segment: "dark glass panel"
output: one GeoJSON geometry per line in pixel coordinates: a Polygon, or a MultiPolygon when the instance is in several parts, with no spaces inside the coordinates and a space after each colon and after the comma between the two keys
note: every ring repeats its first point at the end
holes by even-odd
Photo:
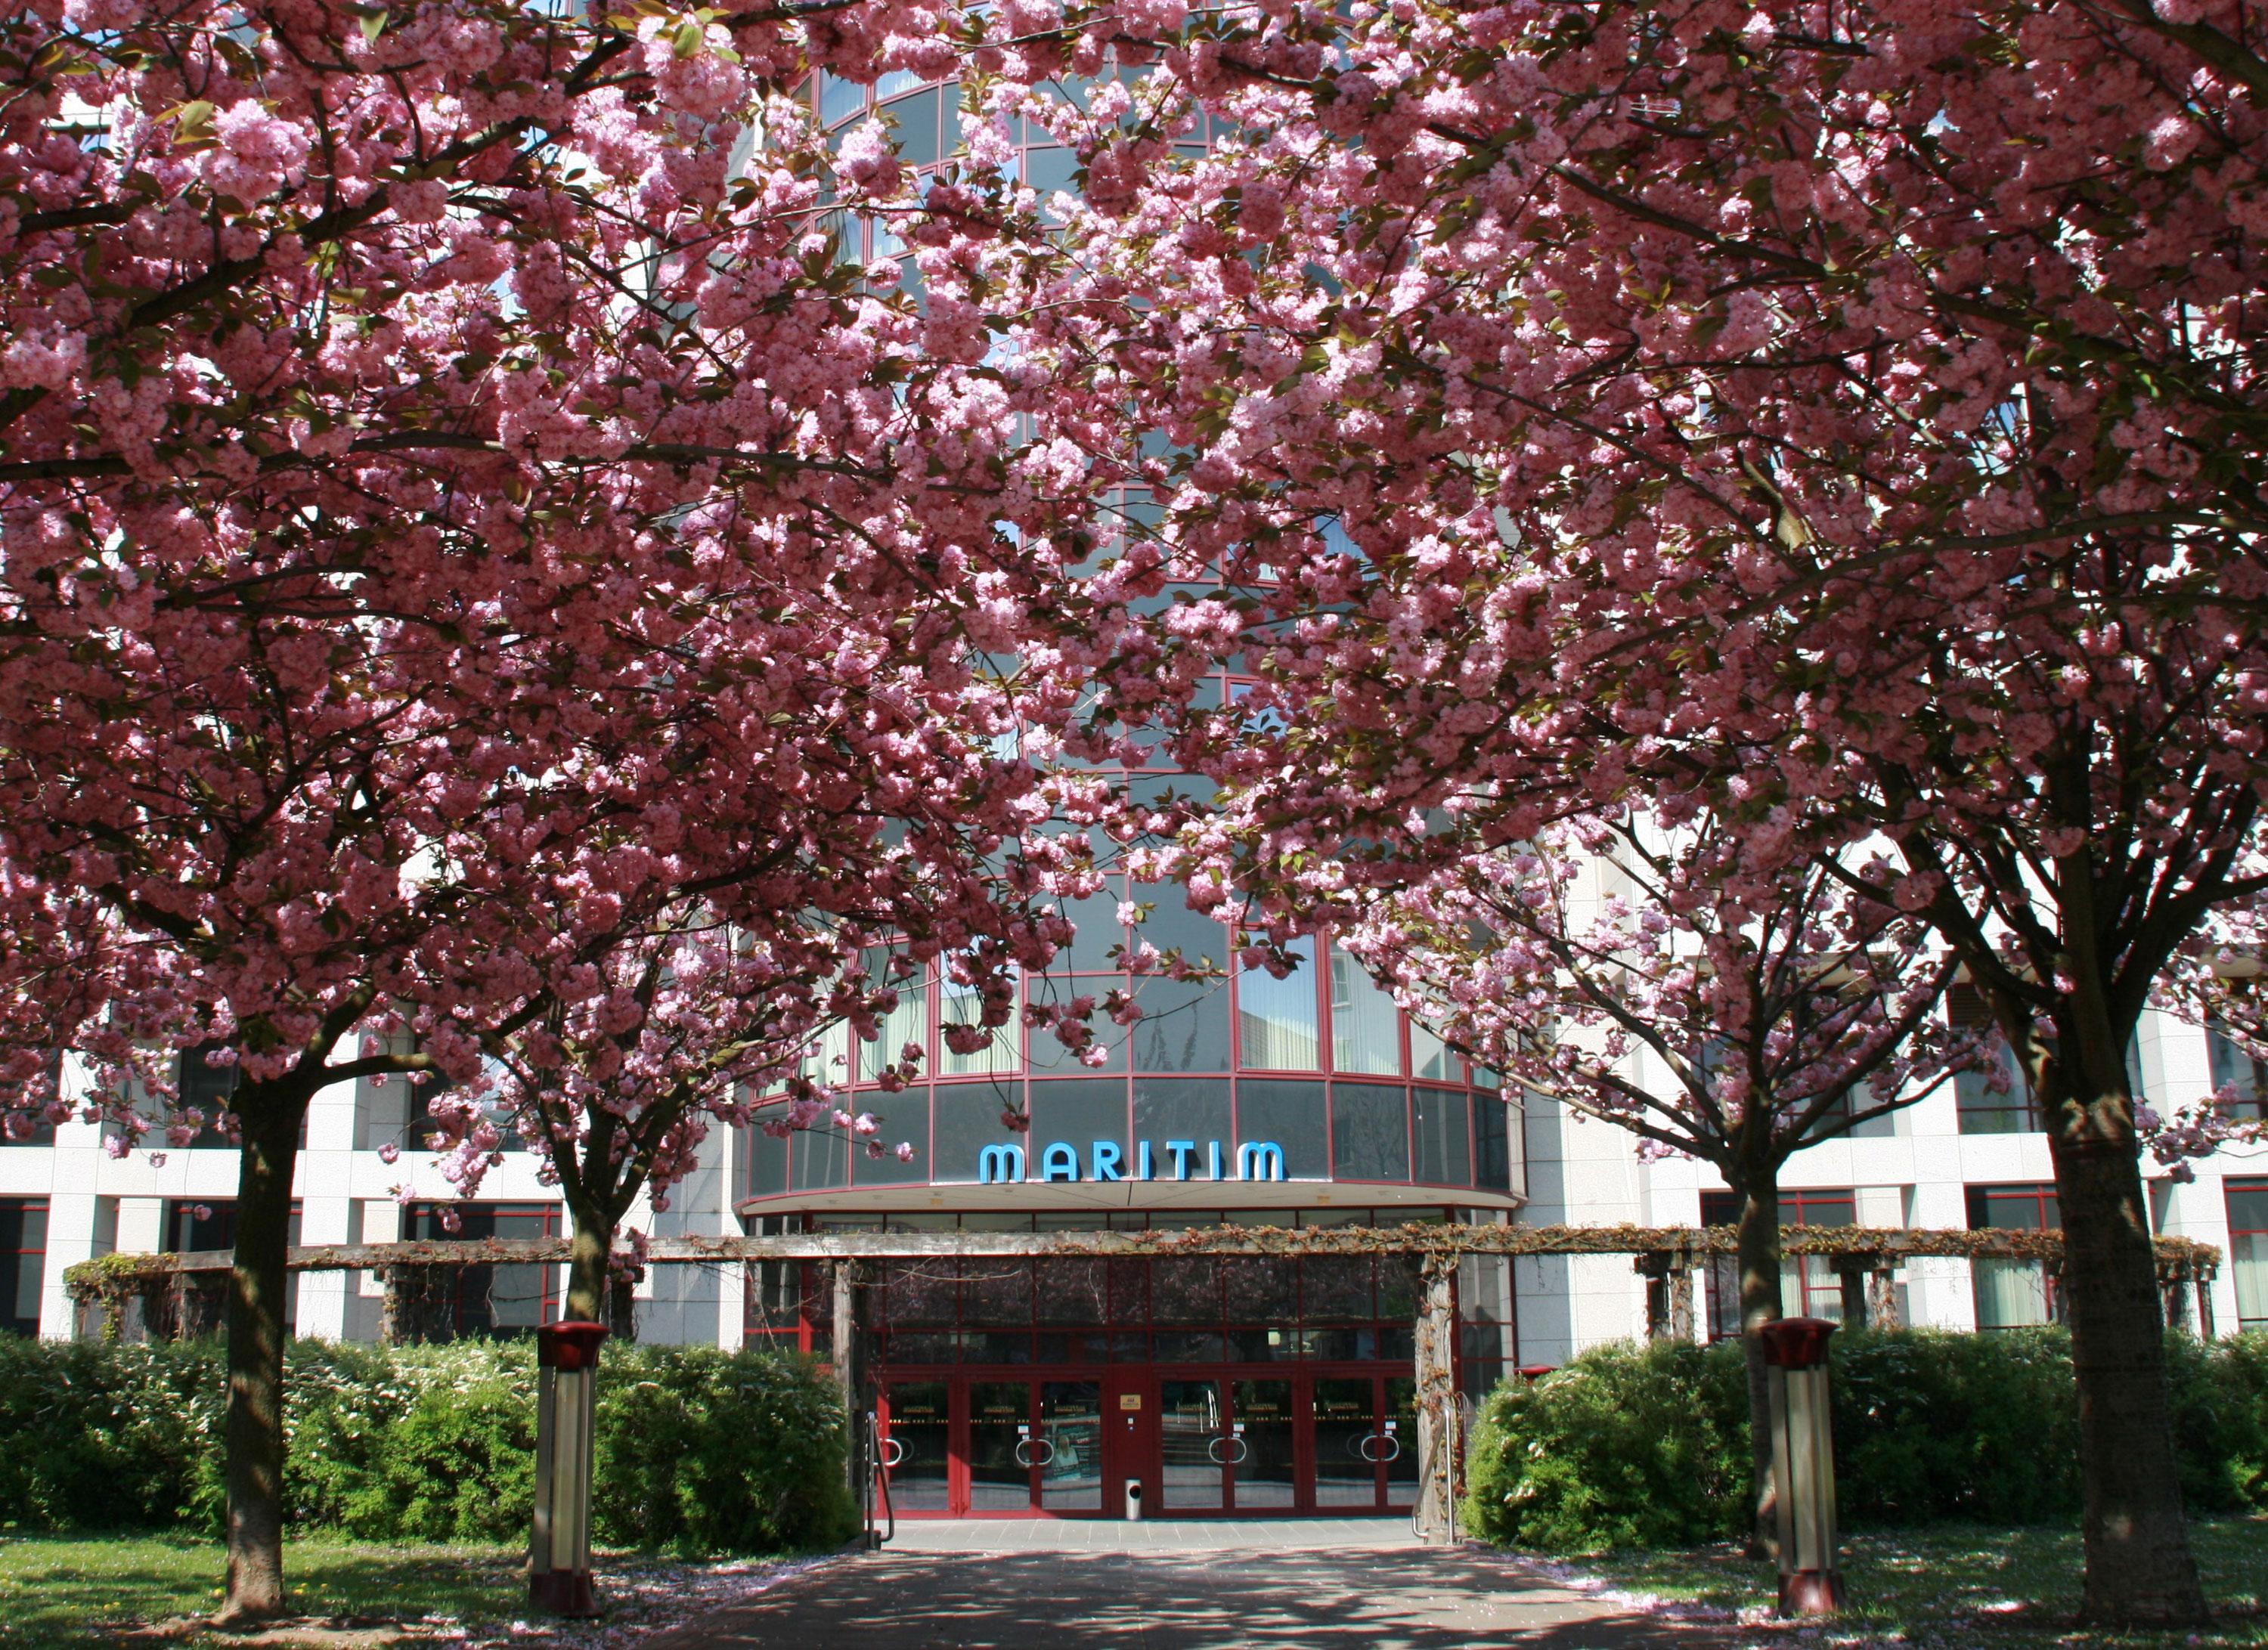
{"type": "Polygon", "coordinates": [[[949,1327],[956,1322],[956,1293],[953,1263],[946,1260],[890,1263],[887,1271],[884,1294],[884,1320],[893,1327],[949,1327]]]}
{"type": "Polygon", "coordinates": [[[1213,1256],[1167,1257],[1154,1262],[1151,1282],[1152,1322],[1156,1324],[1215,1324],[1220,1321],[1219,1262],[1213,1256]]]}
{"type": "Polygon", "coordinates": [[[968,1389],[968,1466],[972,1512],[1028,1511],[1033,1502],[1032,1480],[1038,1451],[1033,1447],[1032,1390],[1027,1381],[972,1383],[968,1389]]]}
{"type": "MultiPolygon", "coordinates": [[[[926,1166],[932,1182],[965,1183],[979,1182],[985,1148],[995,1146],[1023,1155],[1029,1148],[1028,1135],[1007,1129],[1000,1118],[1012,1100],[1020,1100],[1021,1084],[1012,1081],[1001,1086],[990,1082],[940,1083],[934,1091],[933,1158],[926,1166]]],[[[1025,1173],[1035,1174],[1037,1167],[1027,1161],[1025,1173]]]]}
{"type": "Polygon", "coordinates": [[[1174,1179],[1174,1157],[1166,1150],[1169,1140],[1189,1140],[1195,1148],[1189,1159],[1189,1178],[1203,1178],[1206,1172],[1206,1148],[1211,1141],[1228,1142],[1231,1131],[1229,1086],[1226,1081],[1137,1077],[1133,1087],[1135,1160],[1138,1162],[1140,1143],[1147,1143],[1152,1153],[1155,1179],[1174,1179]]]}
{"type": "Polygon", "coordinates": [[[787,1142],[765,1132],[760,1126],[753,1126],[742,1131],[747,1160],[747,1196],[763,1197],[784,1194],[787,1190],[787,1142]]]}
{"type": "Polygon", "coordinates": [[[1284,1153],[1285,1176],[1296,1180],[1318,1180],[1329,1178],[1328,1122],[1325,1089],[1322,1083],[1245,1078],[1237,1082],[1237,1143],[1267,1142],[1278,1145],[1284,1153]]]}
{"type": "Polygon", "coordinates": [[[1034,1082],[1031,1086],[1030,1178],[1042,1178],[1043,1156],[1049,1147],[1058,1143],[1069,1145],[1075,1155],[1079,1180],[1097,1179],[1096,1142],[1103,1142],[1117,1147],[1116,1171],[1121,1178],[1133,1178],[1134,1155],[1128,1145],[1128,1088],[1122,1080],[1069,1079],[1034,1082]]]}
{"type": "Polygon", "coordinates": [[[1334,1174],[1339,1179],[1405,1182],[1410,1179],[1406,1091],[1398,1086],[1338,1083],[1331,1086],[1334,1174]]]}
{"type": "Polygon", "coordinates": [[[1208,958],[1214,967],[1225,967],[1228,960],[1227,932],[1221,923],[1189,907],[1184,890],[1178,885],[1137,884],[1132,899],[1151,908],[1148,917],[1131,932],[1134,944],[1148,944],[1161,953],[1178,948],[1186,961],[1195,964],[1208,958]]]}
{"type": "Polygon", "coordinates": [[[1290,1509],[1294,1504],[1296,1477],[1292,1385],[1288,1380],[1269,1379],[1233,1382],[1232,1389],[1232,1424],[1237,1446],[1233,1446],[1234,1500],[1240,1509],[1290,1509]]]}
{"type": "Polygon", "coordinates": [[[1160,1383],[1160,1421],[1161,1455],[1160,1500],[1165,1509],[1176,1512],[1221,1511],[1225,1502],[1226,1474],[1233,1450],[1219,1381],[1205,1380],[1166,1380],[1160,1383]]]}
{"type": "Polygon", "coordinates": [[[1159,1333],[1154,1337],[1154,1360],[1160,1363],[1204,1364],[1223,1362],[1226,1356],[1226,1344],[1224,1337],[1214,1331],[1171,1331],[1159,1333]]]}
{"type": "Polygon", "coordinates": [[[1417,1180],[1426,1183],[1462,1187],[1471,1184],[1470,1151],[1468,1132],[1468,1101],[1463,1093],[1419,1087],[1413,1091],[1413,1128],[1418,1143],[1417,1180]]]}
{"type": "Polygon", "coordinates": [[[1182,982],[1155,976],[1139,981],[1136,991],[1145,1016],[1133,1028],[1134,1067],[1141,1072],[1227,1072],[1231,1064],[1227,989],[1223,982],[1182,982]]]}
{"type": "Polygon", "coordinates": [[[926,1183],[931,1177],[929,1110],[930,1092],[926,1086],[918,1086],[902,1092],[869,1096],[865,1109],[870,1110],[881,1128],[875,1138],[885,1148],[882,1157],[871,1157],[861,1142],[851,1162],[854,1182],[862,1185],[926,1183]],[[913,1145],[914,1154],[910,1161],[901,1161],[895,1152],[901,1142],[913,1145]]]}
{"type": "Polygon", "coordinates": [[[950,1431],[949,1388],[943,1382],[895,1384],[886,1393],[887,1419],[882,1451],[887,1472],[891,1506],[894,1511],[942,1513],[947,1510],[950,1431]]]}
{"type": "Polygon", "coordinates": [[[1086,1325],[1107,1322],[1108,1276],[1105,1263],[1098,1259],[1042,1260],[1035,1263],[1035,1321],[1042,1324],[1086,1325]]]}
{"type": "Polygon", "coordinates": [[[1224,1322],[1282,1327],[1293,1322],[1298,1279],[1296,1261],[1290,1257],[1255,1257],[1235,1256],[1224,1259],[1224,1322]]]}
{"type": "Polygon", "coordinates": [[[1041,1387],[1042,1460],[1040,1465],[1042,1506],[1049,1511],[1100,1511],[1101,1505],[1101,1411],[1100,1385],[1093,1381],[1049,1381],[1041,1387]]]}
{"type": "Polygon", "coordinates": [[[798,1131],[792,1138],[791,1160],[795,1189],[800,1190],[839,1187],[848,1184],[849,1141],[829,1124],[798,1131]]]}
{"type": "Polygon", "coordinates": [[[1001,1327],[1029,1324],[1032,1299],[1031,1263],[1014,1259],[972,1259],[962,1263],[962,1322],[971,1327],[1001,1327]]]}
{"type": "Polygon", "coordinates": [[[1474,1182],[1476,1188],[1509,1193],[1512,1189],[1510,1110],[1497,1094],[1483,1092],[1473,1096],[1476,1154],[1474,1182]]]}
{"type": "Polygon", "coordinates": [[[1374,1321],[1372,1258],[1366,1256],[1312,1256],[1301,1258],[1301,1317],[1307,1323],[1365,1322],[1374,1321]]]}
{"type": "Polygon", "coordinates": [[[1385,1256],[1378,1257],[1376,1315],[1381,1322],[1410,1321],[1414,1319],[1418,1300],[1418,1281],[1415,1258],[1408,1256],[1385,1256]]]}

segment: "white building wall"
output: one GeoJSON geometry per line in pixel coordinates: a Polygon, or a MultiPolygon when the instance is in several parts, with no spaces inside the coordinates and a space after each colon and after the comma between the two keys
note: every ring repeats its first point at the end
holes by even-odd
{"type": "MultiPolygon", "coordinates": [[[[1861,1226],[1966,1228],[1969,1186],[2052,1183],[2054,1173],[2045,1134],[1962,1135],[1953,1086],[1949,1083],[1863,1138],[1837,1138],[1796,1155],[1783,1174],[1783,1190],[1852,1190],[1861,1226]]],[[[1726,1189],[1715,1169],[1686,1158],[1640,1162],[1635,1137],[1539,1099],[1529,1105],[1528,1139],[1532,1204],[1525,1216],[1535,1223],[1666,1225],[1697,1223],[1704,1192],[1726,1189]]],[[[1645,1288],[1619,1257],[1584,1257],[1575,1262],[1523,1260],[1519,1267],[1521,1362],[1554,1365],[1587,1346],[1646,1333],[1645,1288]]],[[[2154,1160],[2144,1162],[2156,1230],[2230,1249],[2225,1179],[2268,1177],[2268,1145],[2237,1145],[2194,1164],[2195,1182],[2178,1185],[2154,1160]]],[[[2139,1036],[2146,1096],[2161,1110],[2203,1101],[2211,1092],[2206,1034],[2169,1015],[2151,1010],[2139,1036]]],[[[1897,1274],[1904,1312],[1911,1324],[1962,1331],[1976,1328],[1976,1306],[1969,1262],[1935,1258],[1912,1261],[1897,1274]]],[[[2214,1330],[2230,1333],[2238,1322],[2232,1268],[2226,1260],[2212,1288],[2214,1330]]]]}

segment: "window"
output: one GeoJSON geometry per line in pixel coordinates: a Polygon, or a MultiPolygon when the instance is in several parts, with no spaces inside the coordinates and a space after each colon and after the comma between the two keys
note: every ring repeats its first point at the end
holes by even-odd
{"type": "MultiPolygon", "coordinates": [[[[550,1318],[556,1268],[546,1263],[480,1264],[434,1269],[423,1330],[433,1337],[471,1337],[506,1338],[528,1333],[550,1318]]],[[[405,1222],[404,1238],[433,1242],[552,1237],[561,1234],[563,1212],[557,1205],[496,1204],[454,1205],[460,1228],[453,1234],[444,1226],[444,1204],[413,1205],[405,1222]]]]}
{"type": "MultiPolygon", "coordinates": [[[[1977,1322],[1979,1330],[2042,1325],[2060,1320],[2060,1304],[2043,1262],[1981,1258],[1971,1263],[1977,1322]]],[[[1968,1222],[1972,1230],[2053,1230],[2060,1227],[2059,1212],[2052,1183],[2011,1184],[1967,1187],[1968,1222]]]]}
{"type": "MultiPolygon", "coordinates": [[[[940,1033],[937,1072],[942,1077],[983,1076],[1012,1073],[1018,1069],[1017,1028],[1012,1016],[1010,1024],[990,1028],[990,1040],[984,1046],[968,1054],[955,1053],[940,1033]]],[[[982,1028],[983,998],[976,986],[954,983],[948,971],[940,971],[940,1024],[982,1028]]]]}
{"type": "MultiPolygon", "coordinates": [[[[515,1109],[505,1072],[496,1061],[483,1059],[490,1082],[482,1099],[482,1114],[497,1132],[497,1151],[510,1152],[525,1149],[514,1123],[515,1109]]],[[[423,1151],[432,1132],[433,1103],[451,1094],[458,1086],[444,1074],[435,1073],[423,1082],[414,1082],[405,1076],[393,1079],[408,1085],[409,1116],[408,1141],[411,1149],[423,1151]]]]}
{"type": "Polygon", "coordinates": [[[1960,981],[1948,990],[1948,1018],[1955,1028],[1985,1029],[1990,1032],[1985,1064],[1956,1072],[1954,1082],[1959,1132],[1964,1135],[2036,1132],[2043,1125],[2026,1082],[2006,1041],[1993,1027],[1992,1016],[1982,993],[1974,985],[1960,981]],[[1996,1065],[2007,1086],[1997,1090],[1992,1086],[1996,1065]]]}
{"type": "MultiPolygon", "coordinates": [[[[1782,1308],[1786,1314],[1842,1322],[1845,1314],[1841,1278],[1829,1256],[1786,1256],[1781,1271],[1782,1308]]],[[[1778,1201],[1779,1224],[1784,1226],[1845,1226],[1856,1225],[1855,1196],[1851,1190],[1783,1190],[1778,1201]]],[[[1711,1339],[1731,1339],[1740,1334],[1738,1264],[1732,1256],[1712,1258],[1705,1275],[1711,1339]]],[[[1741,1200],[1729,1190],[1702,1192],[1701,1216],[1704,1226],[1729,1226],[1738,1223],[1741,1200]]]]}
{"type": "MultiPolygon", "coordinates": [[[[0,1126],[0,1147],[11,1145],[48,1145],[55,1143],[56,1124],[40,1116],[28,1121],[22,1114],[14,1114],[4,1120],[7,1123],[24,1131],[19,1134],[12,1132],[11,1128],[0,1126]]],[[[49,1100],[63,1094],[60,1051],[50,1055],[46,1063],[45,1086],[22,1096],[28,1101],[39,1099],[42,1092],[49,1100]]]]}
{"type": "MultiPolygon", "coordinates": [[[[180,1253],[232,1249],[234,1246],[236,1206],[234,1199],[180,1200],[168,1200],[164,1208],[162,1247],[165,1253],[180,1253]]],[[[286,1323],[295,1323],[299,1274],[291,1272],[286,1274],[284,1316],[286,1323]]],[[[295,1200],[289,1216],[286,1241],[294,1247],[301,1243],[299,1204],[295,1200]]]]}
{"type": "Polygon", "coordinates": [[[1332,1053],[1334,1070],[1343,1073],[1398,1075],[1401,1070],[1397,1008],[1389,994],[1377,985],[1357,959],[1334,946],[1330,952],[1332,1053]]]}
{"type": "Polygon", "coordinates": [[[2226,1182],[2225,1188],[2231,1243],[2229,1250],[2241,1330],[2268,1330],[2268,1179],[2226,1182]]]}
{"type": "Polygon", "coordinates": [[[45,1199],[0,1199],[0,1330],[36,1337],[40,1330],[48,1208],[45,1199]]]}
{"type": "Polygon", "coordinates": [[[923,1051],[917,1076],[931,1072],[929,1010],[926,969],[895,981],[890,977],[887,952],[869,953],[865,961],[873,980],[897,991],[897,1005],[880,1018],[876,1041],[858,1044],[860,1080],[873,1081],[883,1066],[899,1063],[905,1045],[910,1044],[923,1051]]]}
{"type": "Polygon", "coordinates": [[[1320,1066],[1314,940],[1303,935],[1287,948],[1301,961],[1290,975],[1279,981],[1263,969],[1237,968],[1236,984],[1241,1068],[1247,1070],[1316,1071],[1320,1066]]]}
{"type": "Polygon", "coordinates": [[[179,1109],[183,1114],[193,1108],[202,1114],[202,1125],[189,1144],[192,1148],[224,1147],[231,1144],[218,1126],[221,1116],[227,1109],[240,1072],[235,1064],[215,1065],[207,1057],[228,1045],[210,1041],[177,1053],[175,1072],[179,1109]]]}
{"type": "Polygon", "coordinates": [[[2215,1091],[2232,1091],[2221,1108],[2223,1115],[2233,1120],[2261,1120],[2268,1117],[2268,1061],[2249,1052],[2218,1023],[2207,1027],[2211,1082],[2215,1091]]]}

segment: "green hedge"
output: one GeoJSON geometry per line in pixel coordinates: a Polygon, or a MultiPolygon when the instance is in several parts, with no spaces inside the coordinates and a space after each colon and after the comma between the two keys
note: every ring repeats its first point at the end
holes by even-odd
{"type": "MultiPolygon", "coordinates": [[[[1745,1377],[1739,1346],[1624,1343],[1596,1348],[1537,1381],[1507,1383],[1486,1400],[1473,1444],[1466,1512],[1469,1529],[1501,1543],[1559,1551],[1690,1544],[1741,1534],[1750,1494],[1745,1377]]],[[[1920,1330],[1837,1335],[1833,1344],[1832,1386],[1840,1517],[1852,1527],[1912,1525],[1949,1519],[2012,1525],[2070,1518],[2080,1507],[2075,1394],[2066,1334],[2045,1330],[1972,1335],[1920,1330]]],[[[2196,1512],[2268,1507],[2268,1334],[2202,1344],[2181,1334],[2169,1339],[2175,1425],[2185,1501],[2196,1512]]]]}
{"type": "MultiPolygon", "coordinates": [[[[603,1355],[595,1421],[594,1537],[602,1544],[703,1556],[833,1546],[856,1529],[856,1514],[843,1483],[842,1414],[837,1389],[805,1359],[766,1351],[730,1354],[695,1348],[613,1346],[603,1355]]],[[[536,1368],[527,1343],[391,1348],[301,1340],[288,1350],[286,1499],[297,1528],[336,1529],[367,1540],[516,1541],[525,1537],[532,1498],[536,1368]]],[[[0,1524],[52,1530],[218,1526],[223,1502],[219,1441],[225,1384],[219,1345],[0,1340],[0,1524]]]]}

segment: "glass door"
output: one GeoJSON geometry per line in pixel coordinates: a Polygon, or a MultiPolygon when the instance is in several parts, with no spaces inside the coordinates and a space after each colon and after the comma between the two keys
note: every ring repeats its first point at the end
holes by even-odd
{"type": "Polygon", "coordinates": [[[1094,1381],[1051,1381],[1040,1384],[1040,1432],[1035,1440],[1041,1506],[1048,1511],[1098,1513],[1102,1510],[1102,1418],[1100,1384],[1094,1381]]]}
{"type": "Polygon", "coordinates": [[[1289,1511],[1295,1506],[1298,1476],[1292,1381],[1286,1379],[1240,1380],[1232,1383],[1231,1433],[1225,1449],[1231,1466],[1233,1503],[1238,1509],[1289,1511]]]}
{"type": "Polygon", "coordinates": [[[1027,1381],[994,1382],[973,1381],[968,1384],[968,1511],[975,1514],[1012,1512],[1029,1514],[1035,1502],[1035,1482],[1046,1452],[1033,1426],[1032,1386],[1027,1381]]]}
{"type": "Polygon", "coordinates": [[[894,1384],[886,1389],[880,1444],[881,1463],[887,1478],[891,1507],[896,1513],[945,1513],[951,1510],[949,1386],[943,1381],[894,1384]]]}
{"type": "Polygon", "coordinates": [[[1166,1379],[1160,1383],[1162,1508],[1171,1512],[1218,1512],[1225,1509],[1225,1483],[1239,1451],[1224,1412],[1220,1382],[1212,1379],[1166,1379]]]}
{"type": "Polygon", "coordinates": [[[1369,1376],[1316,1378],[1313,1383],[1313,1425],[1315,1506],[1319,1509],[1342,1507],[1375,1508],[1379,1502],[1381,1430],[1378,1425],[1376,1381],[1369,1376]]]}
{"type": "Polygon", "coordinates": [[[1420,1470],[1414,1379],[1407,1377],[1384,1377],[1383,1437],[1373,1451],[1382,1461],[1385,1503],[1391,1508],[1409,1508],[1415,1505],[1420,1470]]]}

